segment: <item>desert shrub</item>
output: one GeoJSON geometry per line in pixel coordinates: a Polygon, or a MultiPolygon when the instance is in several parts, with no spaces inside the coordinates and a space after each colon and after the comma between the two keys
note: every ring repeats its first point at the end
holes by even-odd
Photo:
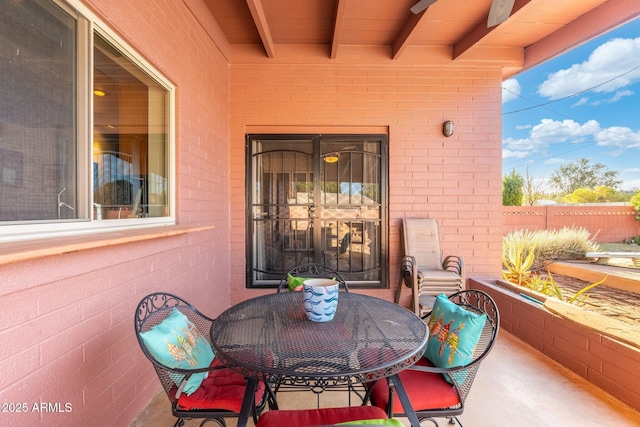
{"type": "Polygon", "coordinates": [[[585,228],[566,227],[560,230],[544,230],[536,231],[520,230],[510,233],[503,238],[503,262],[506,254],[517,254],[520,250],[522,259],[526,259],[530,253],[534,254],[530,270],[537,270],[542,269],[547,262],[552,261],[578,259],[584,258],[586,252],[598,251],[599,247],[585,228]]]}
{"type": "Polygon", "coordinates": [[[636,212],[636,220],[640,220],[640,189],[636,194],[632,195],[630,199],[630,202],[636,212]]]}
{"type": "Polygon", "coordinates": [[[626,244],[630,245],[634,244],[636,245],[640,245],[640,235],[638,235],[624,240],[623,243],[626,244]]]}
{"type": "Polygon", "coordinates": [[[504,279],[521,286],[545,295],[573,304],[582,304],[587,297],[586,293],[595,287],[605,282],[606,276],[601,280],[586,286],[573,295],[569,295],[558,286],[550,272],[543,273],[539,271],[544,267],[545,263],[551,261],[584,258],[586,252],[598,250],[598,246],[593,240],[586,229],[578,228],[564,228],[560,230],[550,231],[545,230],[533,232],[525,231],[512,232],[503,238],[503,251],[502,258],[504,279]]]}

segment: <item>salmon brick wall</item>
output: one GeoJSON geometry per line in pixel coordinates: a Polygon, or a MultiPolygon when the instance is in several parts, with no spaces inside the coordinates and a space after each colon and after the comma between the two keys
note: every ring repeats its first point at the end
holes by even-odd
{"type": "MultiPolygon", "coordinates": [[[[229,306],[229,151],[228,144],[229,104],[228,65],[207,32],[207,8],[199,1],[156,0],[152,2],[133,2],[129,0],[92,0],[89,7],[112,29],[176,85],[176,145],[177,217],[180,225],[206,227],[203,231],[97,248],[21,261],[0,264],[0,402],[26,405],[27,413],[0,412],[0,426],[127,426],[161,388],[152,366],[140,350],[134,334],[133,317],[138,302],[146,294],[157,291],[172,292],[195,304],[203,312],[214,317],[229,306]],[[34,406],[42,403],[50,412],[33,411],[34,406]]],[[[5,254],[8,246],[5,242],[0,250],[5,254]]]]}
{"type": "MultiPolygon", "coordinates": [[[[438,219],[444,255],[455,254],[465,258],[468,276],[495,277],[500,273],[502,222],[501,197],[501,73],[498,68],[466,67],[436,68],[342,64],[315,64],[241,63],[231,65],[231,117],[230,136],[231,152],[232,270],[232,302],[238,302],[262,291],[245,289],[245,133],[388,133],[389,151],[390,289],[367,291],[371,294],[391,299],[397,282],[400,253],[399,226],[403,217],[429,217],[438,219]],[[442,134],[442,123],[445,119],[455,121],[455,134],[447,139],[442,134]]],[[[407,306],[409,293],[405,291],[402,303],[407,306]]]]}

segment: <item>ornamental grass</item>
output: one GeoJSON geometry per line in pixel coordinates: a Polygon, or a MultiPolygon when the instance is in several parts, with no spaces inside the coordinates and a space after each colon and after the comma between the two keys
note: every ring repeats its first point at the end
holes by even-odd
{"type": "Polygon", "coordinates": [[[516,253],[521,249],[523,258],[527,258],[531,252],[533,259],[530,270],[541,270],[547,262],[553,261],[583,259],[586,252],[598,251],[599,247],[586,228],[566,227],[559,230],[543,230],[537,231],[519,230],[510,233],[503,238],[503,254],[516,253]]]}

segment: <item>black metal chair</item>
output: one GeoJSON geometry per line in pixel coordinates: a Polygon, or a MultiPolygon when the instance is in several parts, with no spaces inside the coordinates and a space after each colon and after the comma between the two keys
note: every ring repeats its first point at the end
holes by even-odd
{"type": "MultiPolygon", "coordinates": [[[[154,293],[144,297],[139,303],[135,313],[134,321],[136,336],[143,353],[153,365],[171,405],[173,415],[178,418],[174,427],[183,426],[185,419],[202,418],[201,426],[210,421],[215,422],[222,427],[226,426],[225,418],[238,418],[247,383],[245,378],[240,374],[223,365],[216,357],[209,366],[203,368],[189,369],[171,367],[162,362],[152,353],[143,340],[141,334],[149,331],[162,322],[176,309],[186,316],[195,328],[189,339],[193,336],[204,338],[210,346],[210,330],[214,320],[204,315],[182,298],[168,293],[154,293]],[[204,372],[208,374],[194,393],[190,395],[183,391],[186,383],[193,375],[204,372]]],[[[259,382],[256,392],[256,400],[252,413],[255,422],[267,403],[276,405],[268,385],[259,382]]]]}
{"type": "MultiPolygon", "coordinates": [[[[289,290],[289,285],[288,280],[289,276],[304,278],[326,278],[338,281],[340,290],[345,292],[349,292],[348,286],[342,275],[334,269],[325,265],[314,263],[306,263],[297,266],[288,271],[281,279],[277,289],[277,293],[289,290]]],[[[272,386],[274,394],[284,391],[300,391],[297,387],[290,388],[282,385],[278,378],[274,378],[272,386]]],[[[349,384],[345,390],[353,392],[361,399],[364,397],[364,391],[357,390],[353,384],[349,384]]],[[[320,393],[324,391],[324,388],[320,387],[313,389],[316,394],[318,408],[320,404],[319,399],[320,393]]],[[[344,332],[346,339],[350,336],[348,331],[345,330],[344,332]]],[[[342,389],[339,387],[334,387],[333,390],[337,390],[342,389]]]]}
{"type": "Polygon", "coordinates": [[[307,264],[302,264],[295,267],[290,270],[283,276],[278,285],[277,292],[280,292],[288,289],[288,279],[289,275],[294,277],[309,278],[328,278],[333,279],[339,282],[340,290],[348,292],[349,290],[345,280],[340,273],[332,268],[325,265],[313,263],[305,263],[307,264]]]}
{"type": "MultiPolygon", "coordinates": [[[[456,417],[463,413],[465,402],[481,363],[493,347],[499,330],[499,314],[497,306],[490,296],[480,290],[465,290],[451,295],[448,299],[468,311],[479,314],[485,313],[487,317],[478,342],[473,352],[472,361],[460,367],[446,368],[435,367],[424,357],[417,363],[399,374],[401,380],[412,406],[421,422],[427,420],[438,426],[435,417],[448,417],[451,424],[459,423],[456,417]]],[[[369,385],[365,401],[386,410],[389,417],[400,417],[405,416],[403,408],[398,396],[385,380],[381,380],[369,385]]],[[[422,318],[428,325],[432,311],[422,318]]]]}

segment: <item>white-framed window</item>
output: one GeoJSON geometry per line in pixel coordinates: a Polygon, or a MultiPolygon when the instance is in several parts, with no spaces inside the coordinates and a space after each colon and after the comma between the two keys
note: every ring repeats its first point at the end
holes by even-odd
{"type": "Polygon", "coordinates": [[[106,229],[118,229],[174,223],[174,86],[80,3],[74,1],[34,0],[22,1],[0,0],[0,241],[82,233],[106,229]]]}

